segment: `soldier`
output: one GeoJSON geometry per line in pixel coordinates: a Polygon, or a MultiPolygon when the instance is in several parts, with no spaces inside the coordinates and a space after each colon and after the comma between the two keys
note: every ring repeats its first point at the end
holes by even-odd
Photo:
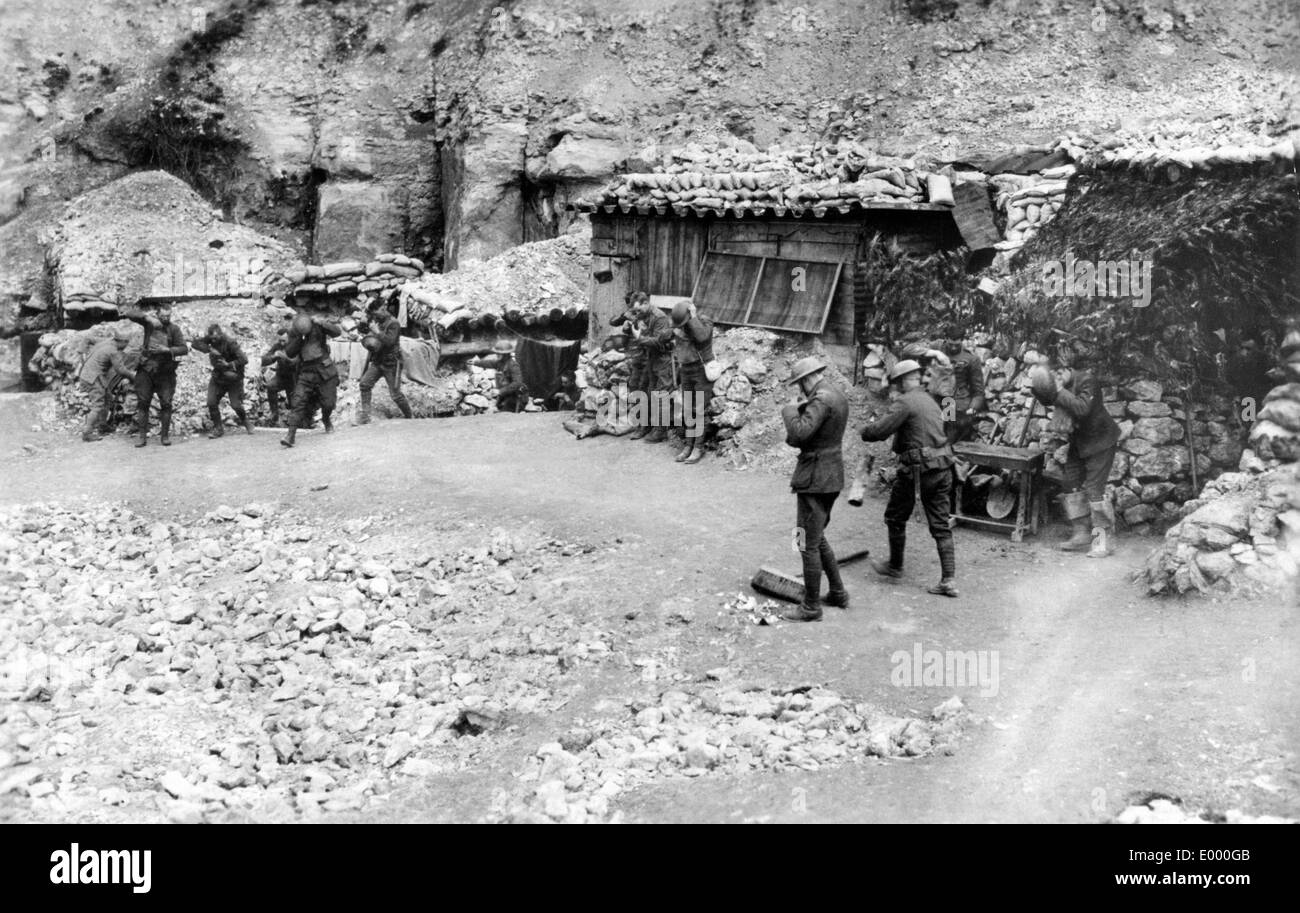
{"type": "MultiPolygon", "coordinates": [[[[944,332],[943,351],[951,364],[951,402],[939,401],[944,412],[946,437],[949,444],[968,440],[973,436],[978,415],[986,409],[983,365],[979,356],[964,347],[964,332],[958,325],[950,324],[944,332]]],[[[951,508],[951,514],[956,515],[960,504],[962,480],[954,465],[951,508]]]]}
{"type": "Polygon", "coordinates": [[[300,362],[288,428],[280,442],[283,447],[294,447],[297,429],[303,426],[319,404],[323,425],[327,433],[333,433],[331,417],[337,398],[338,372],[329,350],[328,339],[341,335],[341,329],[333,320],[323,317],[301,314],[294,319],[285,352],[290,358],[298,358],[300,362]]]}
{"type": "Polygon", "coordinates": [[[281,392],[285,393],[286,402],[289,409],[293,407],[292,394],[296,381],[297,361],[288,356],[285,350],[288,342],[288,326],[278,330],[276,342],[261,356],[261,363],[264,369],[272,368],[266,381],[266,394],[272,425],[278,425],[280,421],[279,401],[281,392]]]}
{"type": "Polygon", "coordinates": [[[409,402],[401,390],[402,355],[400,344],[400,325],[381,300],[377,299],[370,304],[368,334],[363,342],[369,351],[366,367],[360,379],[360,410],[355,424],[362,425],[369,423],[373,388],[382,376],[385,380],[392,400],[400,410],[404,418],[411,419],[413,415],[409,402]]]}
{"type": "MultiPolygon", "coordinates": [[[[611,320],[612,325],[628,325],[633,331],[629,344],[629,390],[643,392],[648,406],[654,394],[668,396],[672,383],[672,358],[673,328],[667,316],[651,303],[646,293],[638,292],[630,297],[630,306],[627,312],[611,320]]],[[[648,423],[640,426],[628,436],[633,440],[645,438],[648,443],[660,443],[667,439],[667,428],[661,424],[653,428],[648,423]]]]}
{"type": "Polygon", "coordinates": [[[171,308],[165,307],[159,308],[156,314],[146,314],[137,307],[123,313],[125,317],[144,327],[144,337],[139,366],[135,375],[135,388],[137,396],[137,430],[139,437],[136,446],[143,447],[147,445],[149,410],[154,395],[158,399],[160,419],[160,443],[165,446],[170,446],[170,428],[172,416],[172,403],[176,385],[176,359],[185,355],[189,351],[182,332],[171,320],[171,308]]]}
{"type": "Polygon", "coordinates": [[[90,407],[83,429],[82,440],[88,442],[102,440],[101,430],[109,417],[111,391],[115,375],[122,375],[134,384],[136,376],[127,365],[123,355],[131,335],[124,329],[115,329],[111,337],[99,341],[87,355],[79,376],[81,390],[88,398],[90,407]]]}
{"type": "Polygon", "coordinates": [[[943,352],[951,363],[953,381],[951,394],[956,418],[949,421],[946,429],[949,444],[967,440],[972,436],[978,415],[986,409],[983,365],[979,356],[964,347],[964,334],[961,328],[951,324],[944,333],[943,352]]]}
{"type": "Polygon", "coordinates": [[[497,411],[508,412],[521,412],[528,403],[528,394],[520,367],[513,357],[514,345],[511,341],[502,339],[496,342],[492,348],[492,352],[497,355],[495,381],[497,389],[497,411]]]}
{"type": "Polygon", "coordinates": [[[218,324],[214,323],[207,328],[205,336],[193,341],[193,349],[209,354],[211,369],[207,392],[206,404],[212,427],[208,438],[217,439],[224,435],[224,426],[220,411],[220,402],[223,396],[227,397],[239,423],[250,436],[253,432],[252,422],[245,411],[243,401],[244,374],[248,359],[236,340],[226,334],[218,324]]]}
{"type": "Polygon", "coordinates": [[[1082,353],[1074,352],[1068,344],[1062,344],[1058,353],[1059,369],[1054,372],[1045,365],[1037,365],[1030,371],[1031,389],[1038,402],[1054,407],[1053,427],[1071,427],[1061,498],[1063,509],[1072,526],[1071,538],[1059,546],[1064,551],[1087,551],[1088,557],[1101,558],[1113,554],[1114,512],[1104,493],[1117,451],[1120,429],[1106,409],[1100,381],[1080,365],[1082,353]]]}
{"type": "Polygon", "coordinates": [[[713,330],[711,322],[697,315],[693,303],[689,299],[677,302],[673,308],[671,317],[674,335],[674,358],[677,364],[679,389],[681,393],[683,417],[686,432],[682,448],[674,459],[679,462],[696,463],[703,458],[708,404],[711,398],[713,383],[707,379],[705,365],[714,359],[712,346],[713,330]]]}
{"type": "Polygon", "coordinates": [[[843,393],[824,378],[825,364],[814,355],[796,361],[786,383],[798,386],[803,399],[785,406],[781,413],[787,434],[786,443],[799,449],[799,457],[790,483],[797,500],[797,530],[803,565],[804,596],[801,605],[784,613],[786,619],[796,621],[816,621],[822,618],[820,587],[823,571],[828,581],[829,591],[825,601],[827,605],[847,609],[849,602],[834,553],[824,534],[833,505],[844,485],[842,439],[848,417],[848,402],[843,393]]]}
{"type": "Polygon", "coordinates": [[[913,511],[918,490],[931,534],[936,543],[941,565],[941,581],[927,590],[931,594],[955,597],[959,595],[955,583],[955,549],[949,521],[953,459],[951,446],[947,443],[941,410],[932,396],[922,388],[922,367],[916,360],[904,359],[895,364],[889,377],[901,392],[886,415],[869,423],[861,432],[863,441],[878,441],[894,435],[893,450],[898,456],[899,466],[885,513],[890,555],[888,564],[872,561],[876,573],[889,578],[901,578],[906,538],[906,525],[913,511]]]}

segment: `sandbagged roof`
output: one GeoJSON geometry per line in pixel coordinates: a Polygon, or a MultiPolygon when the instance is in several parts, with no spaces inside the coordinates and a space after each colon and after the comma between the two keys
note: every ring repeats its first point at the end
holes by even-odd
{"type": "Polygon", "coordinates": [[[806,211],[818,216],[834,211],[845,213],[871,208],[946,209],[952,205],[941,189],[950,187],[947,177],[936,184],[929,179],[941,177],[918,167],[914,161],[877,155],[864,144],[846,141],[788,148],[774,147],[764,151],[736,146],[706,147],[696,144],[663,153],[657,161],[640,161],[651,169],[621,175],[607,186],[573,204],[578,211],[652,210],[682,214],[801,214],[806,211]]]}

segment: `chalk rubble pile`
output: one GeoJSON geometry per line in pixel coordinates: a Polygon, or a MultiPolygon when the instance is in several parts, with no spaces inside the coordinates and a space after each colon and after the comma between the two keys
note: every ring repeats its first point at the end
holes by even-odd
{"type": "Polygon", "coordinates": [[[400,783],[462,769],[513,716],[553,712],[561,674],[609,655],[611,636],[551,607],[560,567],[593,548],[524,532],[493,530],[475,545],[446,548],[430,543],[401,554],[359,544],[372,522],[358,519],[328,531],[266,504],[221,505],[193,525],[151,520],[114,505],[10,507],[0,513],[0,694],[0,793],[33,820],[102,820],[115,814],[134,820],[291,820],[374,805],[400,783]],[[108,738],[115,763],[98,762],[108,738]]]}

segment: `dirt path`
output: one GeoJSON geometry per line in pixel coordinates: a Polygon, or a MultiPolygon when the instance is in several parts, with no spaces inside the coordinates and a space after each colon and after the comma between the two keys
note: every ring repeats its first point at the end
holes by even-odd
{"type": "MultiPolygon", "coordinates": [[[[641,789],[620,800],[631,820],[1097,821],[1152,791],[1180,796],[1190,807],[1295,816],[1299,812],[1300,654],[1295,608],[1272,601],[1152,601],[1132,579],[1150,543],[1129,540],[1111,561],[1094,562],[1033,543],[1014,547],[1000,537],[960,530],[957,539],[963,597],[951,601],[922,592],[937,575],[937,559],[922,525],[912,526],[907,578],[887,585],[851,571],[852,610],[830,614],[822,624],[770,628],[719,623],[716,615],[762,562],[796,568],[788,543],[794,507],[783,478],[728,470],[710,460],[690,468],[672,463],[669,449],[605,437],[577,442],[548,416],[504,415],[440,422],[392,422],[301,436],[298,448],[282,452],[272,431],[137,450],[120,438],[93,445],[23,430],[30,398],[7,398],[2,410],[15,430],[0,445],[7,467],[0,502],[117,500],[144,514],[175,519],[198,515],[221,503],[272,501],[321,517],[379,516],[395,537],[441,523],[528,523],[552,533],[613,547],[592,565],[602,598],[574,605],[624,632],[638,651],[667,655],[693,677],[724,664],[746,679],[784,685],[814,681],[900,714],[922,715],[955,693],[980,717],[953,755],[916,761],[871,761],[810,772],[676,780],[641,789]],[[921,650],[981,652],[999,662],[996,695],[974,687],[893,685],[893,654],[921,650]],[[690,624],[666,624],[669,606],[690,610],[690,624]]],[[[508,776],[509,759],[424,791],[481,794],[476,802],[448,805],[439,795],[411,793],[403,814],[418,819],[470,816],[508,776]]],[[[837,547],[883,546],[882,501],[870,499],[861,510],[839,503],[830,532],[837,547]]],[[[574,715],[617,697],[594,675],[574,694],[574,715]]],[[[548,737],[541,730],[521,736],[520,753],[548,737]]]]}

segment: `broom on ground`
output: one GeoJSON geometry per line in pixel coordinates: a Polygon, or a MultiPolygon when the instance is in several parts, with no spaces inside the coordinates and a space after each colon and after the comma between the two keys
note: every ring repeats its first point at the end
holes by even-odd
{"type": "MultiPolygon", "coordinates": [[[[784,601],[800,603],[804,596],[804,587],[801,575],[790,575],[773,568],[764,566],[760,568],[751,580],[751,586],[757,591],[784,601]]],[[[837,559],[837,565],[843,566],[866,557],[870,554],[867,548],[847,554],[837,559]]]]}

